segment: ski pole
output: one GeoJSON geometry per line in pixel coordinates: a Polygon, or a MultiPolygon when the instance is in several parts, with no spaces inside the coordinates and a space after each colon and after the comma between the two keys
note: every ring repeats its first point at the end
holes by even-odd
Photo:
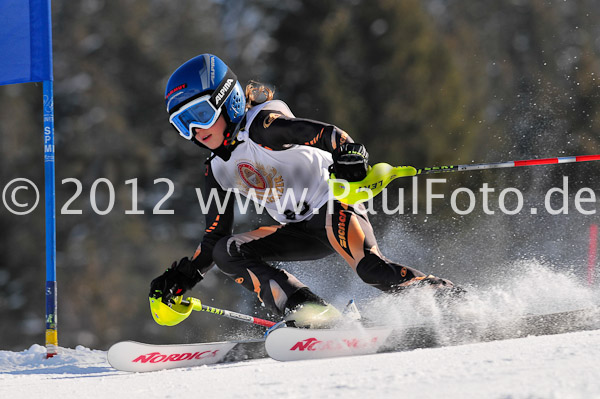
{"type": "MultiPolygon", "coordinates": [[[[259,325],[266,327],[273,327],[276,323],[272,321],[259,318],[227,310],[217,308],[201,304],[200,309],[194,307],[194,310],[202,311],[237,320],[259,325]]],[[[199,300],[195,298],[189,298],[186,300],[181,300],[181,305],[187,306],[195,300],[200,304],[199,300]]]]}
{"type": "Polygon", "coordinates": [[[452,165],[433,167],[417,168],[410,166],[402,166],[394,167],[386,163],[379,163],[372,166],[363,180],[355,182],[348,182],[344,180],[336,179],[332,173],[329,183],[334,196],[338,200],[346,204],[355,204],[366,201],[380,193],[389,183],[397,178],[415,176],[423,174],[429,174],[492,169],[542,165],[581,162],[596,161],[600,160],[600,155],[586,155],[582,156],[560,157],[489,163],[457,165],[452,165]]]}
{"type": "Polygon", "coordinates": [[[160,325],[173,326],[184,320],[190,315],[193,310],[206,312],[233,319],[267,327],[275,326],[275,322],[231,311],[208,306],[201,303],[200,299],[189,297],[185,299],[181,296],[173,298],[173,302],[170,306],[162,302],[162,298],[150,298],[150,303],[152,315],[155,321],[160,325]]]}
{"type": "Polygon", "coordinates": [[[600,160],[600,155],[585,155],[583,156],[557,157],[553,158],[535,159],[514,161],[491,163],[456,165],[444,166],[429,168],[417,169],[417,175],[422,174],[438,173],[460,171],[480,170],[489,169],[506,168],[526,166],[535,166],[553,164],[568,163],[581,162],[596,161],[600,160]]]}

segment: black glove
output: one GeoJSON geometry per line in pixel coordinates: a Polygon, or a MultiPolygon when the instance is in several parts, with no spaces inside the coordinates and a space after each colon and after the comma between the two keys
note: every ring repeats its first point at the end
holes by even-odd
{"type": "Polygon", "coordinates": [[[363,180],[366,177],[368,169],[368,154],[364,146],[358,143],[345,143],[333,152],[333,164],[330,166],[329,171],[334,174],[337,179],[345,180],[351,182],[363,180]]]}
{"type": "Polygon", "coordinates": [[[203,277],[188,258],[184,256],[179,263],[175,262],[160,276],[151,281],[149,297],[154,298],[162,298],[162,301],[167,305],[172,297],[181,295],[198,283],[203,277]]]}

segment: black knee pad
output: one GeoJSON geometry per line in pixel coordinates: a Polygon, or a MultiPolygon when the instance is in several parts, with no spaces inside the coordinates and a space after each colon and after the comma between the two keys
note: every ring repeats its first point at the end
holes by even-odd
{"type": "Polygon", "coordinates": [[[246,269],[247,262],[243,261],[253,260],[257,260],[253,255],[249,248],[246,248],[242,242],[241,246],[240,243],[236,241],[234,236],[226,236],[219,240],[213,249],[213,259],[217,266],[224,272],[229,274],[238,272],[238,268],[246,269]]]}
{"type": "MultiPolygon", "coordinates": [[[[392,263],[388,262],[369,252],[358,264],[356,270],[359,277],[366,283],[385,290],[415,277],[417,272],[413,269],[392,263]]],[[[419,275],[423,275],[421,272],[419,275]]]]}
{"type": "Polygon", "coordinates": [[[231,236],[227,236],[222,238],[216,243],[214,247],[212,256],[215,263],[221,268],[226,265],[230,263],[232,259],[236,257],[236,254],[231,255],[228,247],[231,236]]]}

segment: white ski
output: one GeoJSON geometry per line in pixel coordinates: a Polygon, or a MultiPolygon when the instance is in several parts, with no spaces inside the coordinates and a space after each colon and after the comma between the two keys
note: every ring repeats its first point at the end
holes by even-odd
{"type": "Polygon", "coordinates": [[[129,341],[118,342],[109,348],[107,356],[108,361],[113,368],[124,371],[135,372],[144,372],[176,368],[215,364],[223,361],[229,353],[239,346],[258,344],[262,346],[263,340],[253,340],[251,341],[232,341],[189,344],[155,345],[129,341]]]}
{"type": "MultiPolygon", "coordinates": [[[[326,329],[313,329],[289,327],[282,327],[272,330],[265,339],[188,344],[156,345],[127,341],[116,343],[108,350],[108,361],[115,369],[132,372],[144,372],[175,368],[199,366],[231,361],[238,361],[268,356],[279,361],[318,359],[346,356],[363,355],[386,351],[409,350],[447,344],[438,340],[439,331],[432,325],[423,324],[398,328],[388,327],[363,327],[359,325],[326,329]]],[[[524,315],[508,321],[501,319],[492,324],[456,320],[448,321],[448,326],[458,338],[463,337],[467,342],[472,335],[476,342],[495,340],[532,335],[553,334],[590,329],[600,328],[600,307],[538,315],[524,315]]]]}
{"type": "Polygon", "coordinates": [[[266,338],[265,347],[269,356],[275,360],[284,361],[314,359],[371,354],[376,353],[385,343],[388,337],[392,332],[392,328],[359,328],[337,329],[309,329],[289,327],[273,330],[266,338]]]}

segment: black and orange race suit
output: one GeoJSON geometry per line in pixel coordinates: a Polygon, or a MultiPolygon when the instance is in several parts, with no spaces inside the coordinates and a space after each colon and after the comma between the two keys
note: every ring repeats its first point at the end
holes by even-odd
{"type": "MultiPolygon", "coordinates": [[[[234,211],[234,196],[230,195],[223,213],[218,211],[217,206],[211,206],[206,216],[206,229],[204,237],[193,258],[194,264],[203,275],[215,263],[222,272],[247,289],[256,293],[259,299],[273,311],[283,312],[290,295],[305,285],[287,271],[271,266],[268,261],[302,261],[319,259],[334,253],[341,255],[349,265],[365,283],[384,291],[395,290],[425,275],[419,271],[390,261],[383,256],[378,247],[371,225],[362,205],[349,206],[332,199],[332,206],[325,205],[306,220],[295,221],[293,214],[288,223],[265,227],[245,233],[232,234],[234,211]]],[[[256,114],[247,128],[248,134],[246,139],[275,152],[294,151],[295,145],[310,146],[331,153],[343,143],[353,141],[346,133],[334,126],[311,120],[297,118],[264,109],[256,114]]],[[[216,190],[222,202],[227,198],[226,187],[222,187],[217,180],[209,163],[207,168],[204,197],[208,198],[211,190],[216,190]]]]}

